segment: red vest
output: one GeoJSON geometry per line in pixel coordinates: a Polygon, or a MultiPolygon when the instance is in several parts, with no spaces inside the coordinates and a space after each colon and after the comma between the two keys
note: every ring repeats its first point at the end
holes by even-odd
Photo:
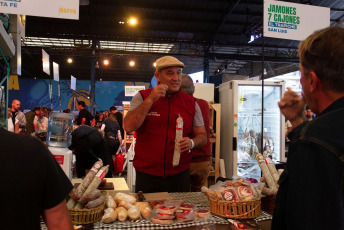
{"type": "MultiPolygon", "coordinates": [[[[192,155],[189,151],[181,153],[179,166],[173,167],[172,162],[174,152],[176,128],[176,120],[179,113],[183,119],[183,137],[192,137],[193,121],[195,113],[195,99],[191,96],[181,91],[179,91],[171,97],[162,97],[155,102],[151,107],[143,123],[140,128],[136,130],[137,134],[135,148],[135,154],[133,164],[136,170],[147,174],[159,176],[168,176],[177,174],[186,170],[189,168],[192,156],[192,155]]],[[[143,97],[143,99],[147,98],[152,90],[152,87],[151,89],[139,91],[143,97]]]]}
{"type": "Polygon", "coordinates": [[[212,156],[210,138],[210,116],[209,103],[202,99],[195,98],[195,99],[199,106],[201,110],[202,114],[207,136],[207,143],[200,149],[193,149],[192,152],[192,161],[193,163],[200,162],[208,161],[210,160],[210,156],[212,156]]]}

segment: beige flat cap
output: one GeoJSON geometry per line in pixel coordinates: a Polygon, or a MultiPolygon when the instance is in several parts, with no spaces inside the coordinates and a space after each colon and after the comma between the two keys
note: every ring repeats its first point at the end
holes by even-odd
{"type": "Polygon", "coordinates": [[[156,60],[156,72],[157,72],[164,68],[169,67],[179,67],[184,68],[184,64],[181,62],[176,58],[171,56],[165,56],[156,60]]]}

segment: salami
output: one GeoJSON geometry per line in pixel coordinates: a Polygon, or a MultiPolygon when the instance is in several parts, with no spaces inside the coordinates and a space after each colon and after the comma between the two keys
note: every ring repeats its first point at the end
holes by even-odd
{"type": "Polygon", "coordinates": [[[269,188],[274,189],[272,190],[277,190],[277,185],[273,178],[262,154],[258,153],[256,155],[256,159],[262,171],[264,177],[269,188]]]}
{"type": "Polygon", "coordinates": [[[98,158],[99,160],[96,162],[95,163],[82,181],[82,182],[78,187],[77,189],[72,191],[71,196],[76,200],[78,200],[84,193],[90,184],[93,180],[95,176],[98,171],[103,165],[102,159],[98,158]]]}
{"type": "Polygon", "coordinates": [[[67,208],[70,208],[71,209],[72,207],[73,209],[76,204],[76,200],[71,197],[70,198],[67,203],[67,208]]]}
{"type": "Polygon", "coordinates": [[[104,202],[105,198],[105,197],[106,196],[102,195],[101,196],[94,200],[90,201],[86,204],[85,208],[94,208],[100,205],[104,202]]]}
{"type": "Polygon", "coordinates": [[[178,118],[176,120],[176,130],[175,145],[173,159],[173,163],[172,161],[173,166],[177,166],[179,165],[180,157],[180,152],[179,141],[183,136],[183,120],[179,113],[178,116],[178,118]]]}
{"type": "Polygon", "coordinates": [[[88,203],[90,201],[97,199],[99,196],[100,198],[101,193],[100,190],[96,189],[95,190],[86,195],[81,197],[79,200],[79,202],[84,203],[88,203]]]}
{"type": "Polygon", "coordinates": [[[269,157],[264,154],[263,154],[265,161],[271,174],[273,178],[276,183],[278,189],[278,185],[277,183],[279,179],[279,175],[275,167],[275,166],[270,158],[271,157],[269,157]]]}
{"type": "Polygon", "coordinates": [[[109,168],[109,165],[105,166],[103,166],[98,172],[95,176],[94,178],[85,191],[80,199],[84,199],[85,195],[86,196],[93,191],[98,188],[99,184],[100,184],[107,173],[109,168]]]}

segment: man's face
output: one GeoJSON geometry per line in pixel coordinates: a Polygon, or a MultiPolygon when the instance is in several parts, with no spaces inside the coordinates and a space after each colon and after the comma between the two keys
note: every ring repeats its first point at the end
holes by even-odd
{"type": "Polygon", "coordinates": [[[169,68],[165,68],[160,71],[156,73],[156,77],[159,83],[160,82],[162,84],[166,84],[168,87],[167,93],[169,94],[173,94],[179,91],[181,84],[182,71],[180,67],[167,67],[169,68]]]}
{"type": "Polygon", "coordinates": [[[81,111],[83,109],[85,109],[81,106],[83,105],[78,105],[78,110],[81,111]]]}
{"type": "Polygon", "coordinates": [[[17,112],[20,108],[20,104],[21,106],[20,101],[16,100],[15,99],[12,103],[12,109],[16,110],[17,112]]]}

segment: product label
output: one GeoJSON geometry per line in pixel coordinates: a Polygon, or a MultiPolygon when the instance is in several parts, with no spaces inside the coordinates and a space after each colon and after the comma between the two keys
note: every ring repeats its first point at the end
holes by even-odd
{"type": "Polygon", "coordinates": [[[273,163],[270,157],[266,157],[265,162],[266,160],[266,164],[272,164],[273,163]]]}
{"type": "Polygon", "coordinates": [[[176,129],[178,130],[182,130],[183,128],[183,122],[178,122],[177,120],[176,125],[176,129]]]}
{"type": "Polygon", "coordinates": [[[54,155],[55,158],[58,163],[58,164],[63,165],[64,161],[64,155],[54,155]]]}
{"type": "Polygon", "coordinates": [[[98,177],[103,180],[104,179],[106,174],[104,170],[100,170],[96,175],[96,177],[98,177]]]}
{"type": "Polygon", "coordinates": [[[93,166],[95,167],[92,167],[91,171],[95,172],[96,173],[101,167],[101,165],[102,164],[98,163],[93,166]]]}

